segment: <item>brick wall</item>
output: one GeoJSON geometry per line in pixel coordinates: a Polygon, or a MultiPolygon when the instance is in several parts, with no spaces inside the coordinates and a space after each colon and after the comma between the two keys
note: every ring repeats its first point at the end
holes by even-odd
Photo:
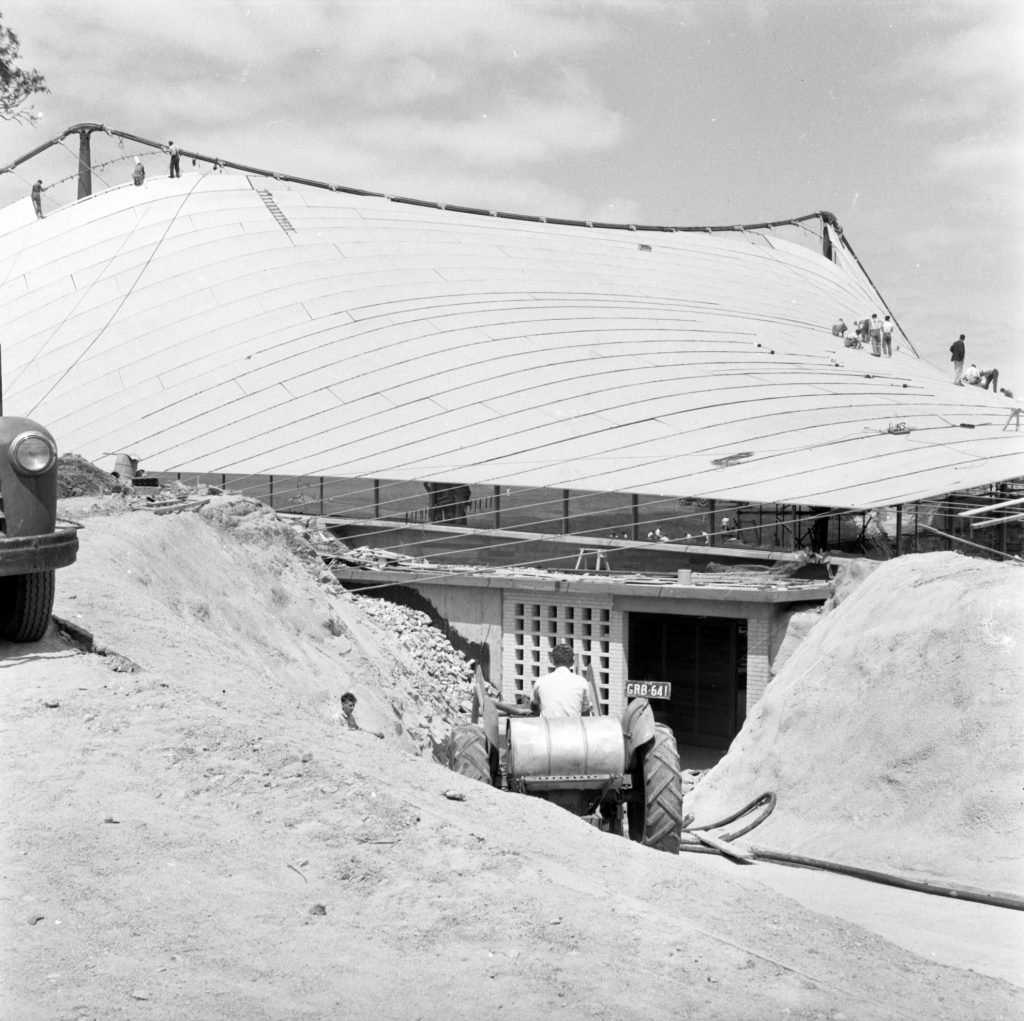
{"type": "Polygon", "coordinates": [[[771,677],[771,624],[769,616],[748,616],[747,621],[747,675],[746,710],[748,714],[763,694],[771,677]]]}

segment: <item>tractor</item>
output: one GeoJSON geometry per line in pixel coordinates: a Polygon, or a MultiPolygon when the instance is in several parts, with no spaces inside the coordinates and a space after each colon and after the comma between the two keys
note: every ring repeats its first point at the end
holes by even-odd
{"type": "MultiPolygon", "coordinates": [[[[657,723],[647,698],[630,699],[620,719],[611,716],[561,717],[526,716],[522,708],[497,702],[489,695],[478,670],[470,723],[455,725],[449,742],[448,767],[457,773],[509,791],[536,796],[559,805],[608,832],[625,835],[646,846],[675,854],[679,851],[682,822],[682,780],[676,741],[669,727],[657,723]],[[505,727],[505,755],[502,761],[499,737],[501,711],[509,713],[505,727]]],[[[593,707],[600,707],[592,673],[588,668],[587,677],[593,707]]]]}

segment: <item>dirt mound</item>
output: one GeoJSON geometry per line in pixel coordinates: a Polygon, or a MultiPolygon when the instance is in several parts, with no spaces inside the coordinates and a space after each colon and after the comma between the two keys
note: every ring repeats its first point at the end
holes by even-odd
{"type": "Polygon", "coordinates": [[[115,477],[99,468],[82,456],[73,453],[61,455],[58,460],[58,499],[87,496],[97,496],[121,491],[123,486],[115,477]]]}
{"type": "Polygon", "coordinates": [[[779,801],[773,815],[747,838],[755,845],[910,876],[1024,894],[1024,797],[1024,751],[1019,734],[1024,712],[1024,569],[949,553],[902,557],[879,567],[816,624],[767,689],[725,757],[687,798],[686,808],[701,824],[720,820],[765,791],[774,791],[779,801]]]}
{"type": "MultiPolygon", "coordinates": [[[[354,606],[356,599],[336,584],[303,531],[257,500],[233,495],[208,496],[170,514],[115,495],[62,501],[59,510],[83,524],[79,559],[85,570],[75,572],[79,596],[95,608],[84,626],[101,633],[106,644],[136,662],[152,661],[155,645],[177,670],[211,660],[219,663],[217,678],[195,678],[214,694],[234,685],[233,697],[246,701],[253,693],[252,681],[260,678],[272,684],[277,695],[306,705],[327,716],[338,715],[340,693],[350,689],[359,697],[359,717],[369,730],[383,731],[413,752],[432,754],[445,741],[451,722],[438,718],[437,699],[421,707],[420,691],[426,683],[443,690],[447,678],[426,676],[411,653],[354,606]]],[[[452,702],[461,700],[463,678],[457,673],[450,678],[452,702]]],[[[258,688],[255,697],[265,699],[267,692],[258,688]]]]}
{"type": "MultiPolygon", "coordinates": [[[[0,843],[0,1011],[5,1021],[195,1018],[223,1021],[481,1017],[658,1021],[692,1016],[721,1021],[773,1018],[962,1021],[967,1003],[979,1018],[1020,1016],[1024,990],[970,968],[959,945],[940,968],[927,951],[914,952],[853,923],[805,907],[762,884],[769,865],[740,869],[714,857],[664,855],[598,831],[555,806],[474,783],[430,761],[430,729],[418,690],[433,680],[398,639],[394,625],[380,626],[294,547],[282,521],[244,503],[212,500],[202,507],[141,509],[127,497],[66,500],[62,510],[83,524],[79,562],[58,574],[56,614],[93,634],[106,655],[91,654],[53,634],[29,647],[0,646],[0,753],[5,837],[0,843]],[[358,693],[357,719],[385,739],[338,726],[338,695],[348,688],[358,693]]],[[[930,903],[909,913],[916,932],[935,932],[936,917],[930,903]]],[[[984,906],[920,897],[960,912],[996,911],[984,906]]]]}

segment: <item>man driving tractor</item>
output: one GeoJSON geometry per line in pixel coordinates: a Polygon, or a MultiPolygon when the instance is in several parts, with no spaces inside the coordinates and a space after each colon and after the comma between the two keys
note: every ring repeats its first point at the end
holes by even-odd
{"type": "Polygon", "coordinates": [[[682,824],[682,783],[677,747],[672,730],[656,721],[647,697],[630,698],[620,714],[602,714],[594,681],[573,671],[575,659],[571,645],[561,641],[550,650],[552,670],[535,681],[532,692],[516,691],[517,703],[497,702],[489,692],[482,673],[478,670],[470,722],[454,725],[448,744],[448,767],[455,772],[497,788],[541,798],[591,820],[592,824],[671,854],[678,854],[682,824]],[[512,717],[499,725],[499,716],[512,717]]]}
{"type": "Polygon", "coordinates": [[[593,714],[588,682],[573,671],[575,657],[571,647],[566,643],[558,643],[552,650],[550,656],[554,669],[538,679],[534,685],[528,706],[501,702],[495,703],[500,714],[514,716],[573,717],[589,716],[593,714]]]}

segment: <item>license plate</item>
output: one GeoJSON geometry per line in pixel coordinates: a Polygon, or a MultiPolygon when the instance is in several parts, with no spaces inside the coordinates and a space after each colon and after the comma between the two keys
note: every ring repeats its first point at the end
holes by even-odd
{"type": "Polygon", "coordinates": [[[671,699],[671,682],[647,682],[627,681],[626,686],[626,697],[641,697],[651,699],[671,699]]]}

